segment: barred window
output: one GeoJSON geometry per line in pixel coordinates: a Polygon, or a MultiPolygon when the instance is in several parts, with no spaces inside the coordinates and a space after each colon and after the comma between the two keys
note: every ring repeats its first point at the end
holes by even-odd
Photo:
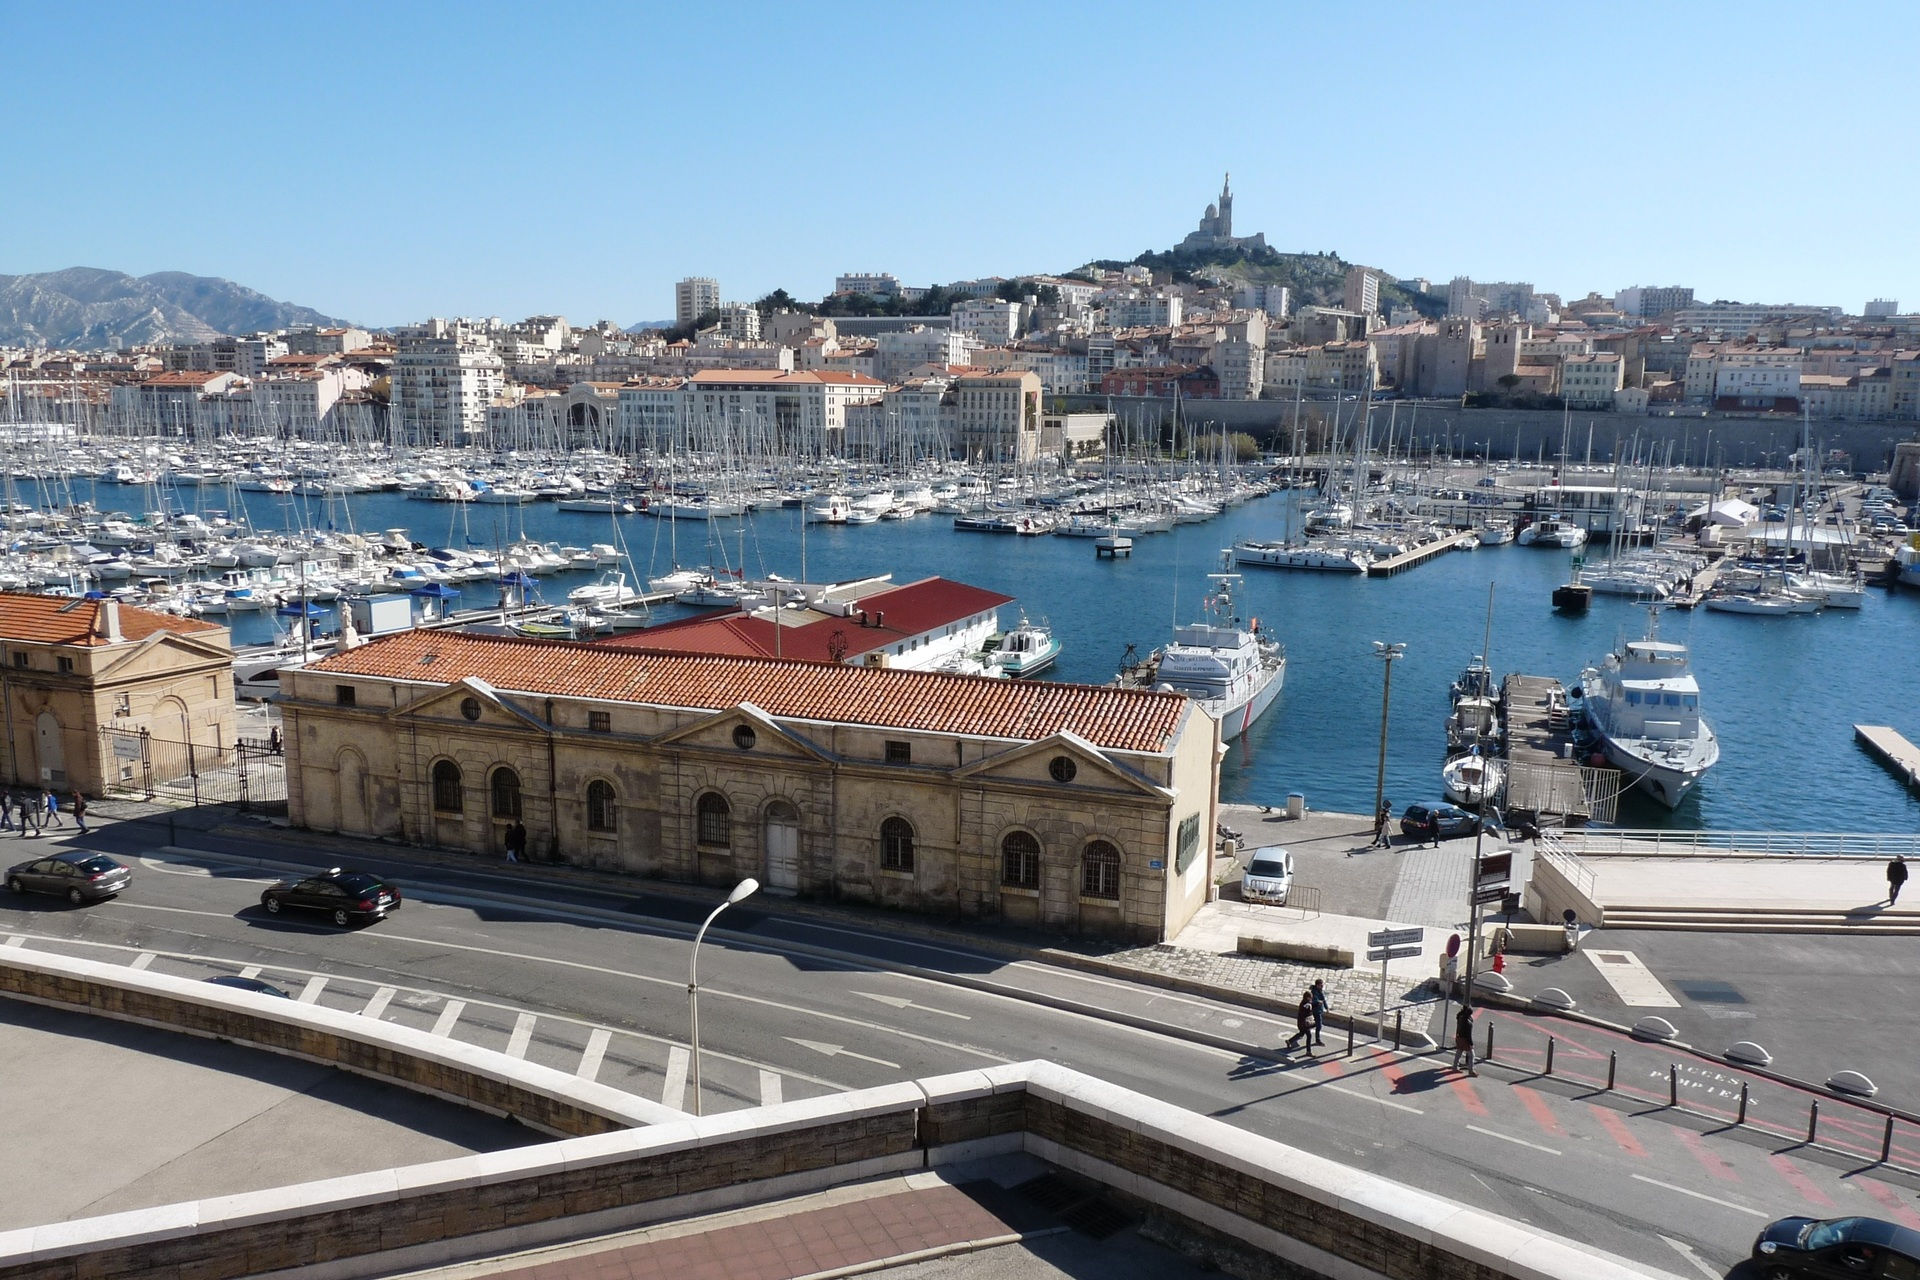
{"type": "Polygon", "coordinates": [[[1005,837],[1002,844],[1003,862],[1003,886],[1024,889],[1037,889],[1039,885],[1040,846],[1035,837],[1025,831],[1014,831],[1005,837]]]}
{"type": "Polygon", "coordinates": [[[1083,857],[1081,894],[1087,897],[1118,900],[1119,896],[1121,861],[1120,852],[1109,842],[1096,840],[1086,846],[1083,857]]]}
{"type": "Polygon", "coordinates": [[[519,820],[522,816],[522,804],[520,779],[515,771],[505,766],[493,771],[490,782],[492,816],[497,819],[519,820]]]}
{"type": "Polygon", "coordinates": [[[615,792],[611,784],[603,780],[594,780],[587,786],[587,825],[589,830],[600,832],[615,832],[617,828],[617,808],[615,792]]]}
{"type": "Polygon", "coordinates": [[[731,825],[730,806],[725,797],[715,792],[706,792],[699,797],[696,810],[697,822],[696,839],[699,844],[725,846],[730,845],[730,829],[731,825]]]}
{"type": "Polygon", "coordinates": [[[914,871],[915,845],[915,832],[912,824],[903,818],[895,816],[887,819],[881,824],[882,866],[885,870],[900,872],[910,872],[914,871]]]}
{"type": "Polygon", "coordinates": [[[436,812],[456,814],[463,812],[463,786],[461,770],[457,764],[449,760],[442,760],[434,765],[432,771],[432,806],[436,812]]]}

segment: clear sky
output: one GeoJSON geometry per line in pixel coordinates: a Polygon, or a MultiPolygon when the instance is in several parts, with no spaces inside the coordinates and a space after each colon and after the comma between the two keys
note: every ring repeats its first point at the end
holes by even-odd
{"type": "Polygon", "coordinates": [[[1330,250],[1401,276],[1522,280],[1571,297],[1638,284],[1692,284],[1700,297],[1860,306],[1877,295],[1920,310],[1920,3],[1536,3],[776,4],[94,3],[0,0],[0,98],[8,107],[0,222],[0,274],[85,266],[222,275],[282,299],[375,325],[453,314],[636,320],[668,317],[677,277],[715,275],[730,300],[780,287],[818,298],[841,270],[890,270],[911,284],[1051,270],[1172,245],[1233,173],[1236,232],[1264,231],[1279,250],[1330,250]]]}

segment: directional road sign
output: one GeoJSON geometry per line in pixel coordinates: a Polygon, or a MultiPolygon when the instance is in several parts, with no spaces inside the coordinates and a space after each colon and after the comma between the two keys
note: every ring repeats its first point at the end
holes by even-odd
{"type": "Polygon", "coordinates": [[[1368,945],[1373,948],[1396,947],[1422,942],[1425,930],[1417,928],[1375,931],[1368,934],[1368,945]]]}
{"type": "Polygon", "coordinates": [[[1422,947],[1418,945],[1376,948],[1369,949],[1366,957],[1368,961],[1385,961],[1417,957],[1422,954],[1422,947]]]}

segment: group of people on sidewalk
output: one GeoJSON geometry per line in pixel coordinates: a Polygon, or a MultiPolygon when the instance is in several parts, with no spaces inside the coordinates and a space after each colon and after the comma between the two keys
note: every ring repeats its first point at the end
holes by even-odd
{"type": "Polygon", "coordinates": [[[1326,1015],[1329,1007],[1322,979],[1316,979],[1303,992],[1296,1009],[1296,1033],[1285,1043],[1284,1052],[1290,1052],[1302,1042],[1312,1057],[1315,1045],[1324,1046],[1323,1035],[1326,1015]]]}
{"type": "MultiPolygon", "coordinates": [[[[47,827],[64,827],[58,793],[43,787],[37,794],[0,790],[0,831],[17,830],[18,836],[38,835],[47,827]]],[[[79,834],[87,834],[86,816],[87,804],[83,793],[76,790],[71,793],[71,811],[79,834]]]]}
{"type": "MultiPolygon", "coordinates": [[[[1390,799],[1383,799],[1375,814],[1372,842],[1366,847],[1370,850],[1376,848],[1392,848],[1391,824],[1392,820],[1392,803],[1390,799]]],[[[1430,841],[1434,848],[1441,847],[1441,822],[1438,812],[1429,812],[1426,822],[1417,832],[1422,843],[1430,841]]]]}

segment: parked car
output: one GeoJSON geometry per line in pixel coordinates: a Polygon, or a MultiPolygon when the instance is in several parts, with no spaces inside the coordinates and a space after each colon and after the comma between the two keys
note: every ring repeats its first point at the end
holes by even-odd
{"type": "Polygon", "coordinates": [[[63,896],[76,905],[104,900],[123,891],[131,881],[131,870],[107,855],[82,851],[69,851],[16,864],[7,872],[7,885],[15,893],[40,892],[63,896]]]}
{"type": "Polygon", "coordinates": [[[1762,1229],[1753,1246],[1752,1261],[1765,1280],[1785,1280],[1799,1276],[1859,1277],[1863,1280],[1887,1280],[1914,1275],[1920,1268],[1920,1231],[1873,1218],[1853,1217],[1824,1220],[1798,1216],[1779,1219],[1762,1229]]]}
{"type": "Polygon", "coordinates": [[[293,998],[289,992],[275,985],[258,978],[251,978],[239,975],[222,975],[204,979],[207,983],[274,997],[289,999],[293,998]]]}
{"type": "Polygon", "coordinates": [[[1253,849],[1242,880],[1242,895],[1247,901],[1285,905],[1291,888],[1292,860],[1288,849],[1276,846],[1253,849]]]}
{"type": "Polygon", "coordinates": [[[319,911],[328,914],[337,926],[381,920],[401,905],[402,896],[399,889],[371,874],[337,867],[324,873],[296,881],[279,881],[262,893],[261,904],[268,913],[277,915],[288,909],[319,911]]]}
{"type": "Polygon", "coordinates": [[[1440,834],[1443,838],[1473,834],[1478,830],[1479,820],[1475,814],[1444,801],[1409,804],[1401,815],[1399,823],[1402,834],[1414,839],[1425,838],[1430,834],[1430,821],[1436,814],[1439,818],[1440,834]]]}

